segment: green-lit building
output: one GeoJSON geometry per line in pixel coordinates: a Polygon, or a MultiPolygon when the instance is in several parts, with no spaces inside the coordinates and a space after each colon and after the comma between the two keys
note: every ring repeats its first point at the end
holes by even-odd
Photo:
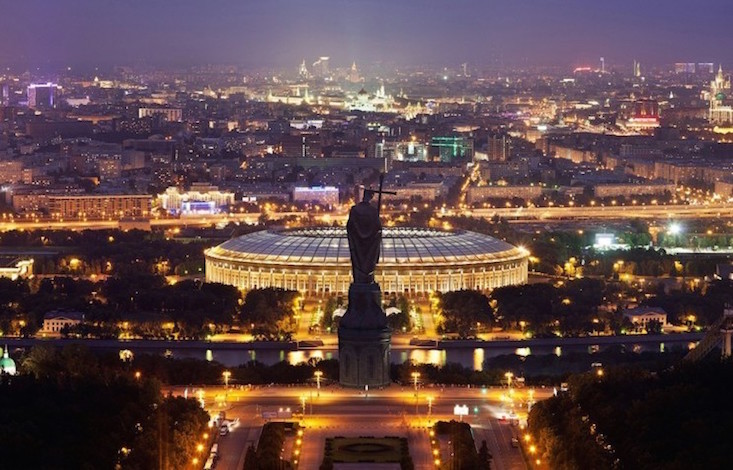
{"type": "Polygon", "coordinates": [[[469,137],[455,136],[436,136],[431,138],[430,149],[430,154],[433,159],[438,159],[442,162],[450,162],[457,159],[462,159],[469,160],[473,159],[474,152],[473,139],[469,137]]]}

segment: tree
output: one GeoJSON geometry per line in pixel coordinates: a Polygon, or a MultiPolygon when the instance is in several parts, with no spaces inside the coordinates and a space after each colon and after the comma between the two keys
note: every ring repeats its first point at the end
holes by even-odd
{"type": "Polygon", "coordinates": [[[487,444],[485,440],[482,440],[481,446],[478,452],[479,463],[481,470],[491,470],[491,462],[493,458],[492,454],[489,452],[487,444]]]}
{"type": "Polygon", "coordinates": [[[493,311],[489,303],[488,298],[479,291],[473,290],[461,290],[440,294],[440,304],[443,320],[439,327],[441,332],[453,332],[464,336],[475,334],[478,323],[489,323],[493,320],[492,315],[493,311]]]}
{"type": "Polygon", "coordinates": [[[658,334],[662,332],[662,323],[658,320],[654,319],[647,322],[646,326],[646,330],[647,334],[658,334]]]}

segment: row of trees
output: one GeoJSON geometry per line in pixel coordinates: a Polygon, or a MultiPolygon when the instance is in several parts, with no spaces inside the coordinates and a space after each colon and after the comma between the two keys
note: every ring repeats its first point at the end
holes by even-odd
{"type": "Polygon", "coordinates": [[[243,470],[284,470],[292,468],[291,461],[282,459],[282,450],[285,439],[285,434],[286,430],[285,423],[279,422],[273,422],[264,424],[262,431],[256,450],[250,446],[247,450],[244,463],[243,470]]]}
{"type": "Polygon", "coordinates": [[[447,422],[443,421],[439,421],[434,426],[435,434],[439,436],[444,436],[450,440],[451,446],[451,456],[446,456],[445,460],[450,462],[450,468],[457,470],[490,470],[490,465],[491,457],[487,447],[485,441],[482,442],[481,453],[477,452],[473,436],[470,425],[466,423],[454,421],[447,422]]]}
{"type": "Polygon", "coordinates": [[[0,234],[0,246],[4,247],[41,249],[48,252],[47,256],[37,256],[34,270],[40,274],[70,274],[74,275],[144,273],[190,275],[203,273],[204,263],[203,250],[216,242],[198,240],[186,243],[167,238],[164,232],[149,232],[137,230],[124,231],[120,230],[97,230],[73,231],[37,230],[35,231],[11,231],[0,234]]]}
{"type": "Polygon", "coordinates": [[[298,292],[272,288],[251,290],[244,298],[236,287],[222,284],[185,280],[170,285],[162,275],[131,273],[95,282],[89,280],[60,277],[35,280],[0,278],[0,329],[6,334],[32,335],[42,326],[44,314],[53,310],[75,311],[84,314],[87,323],[66,331],[69,335],[116,338],[125,331],[138,337],[165,337],[202,338],[221,329],[228,329],[233,326],[243,326],[255,334],[270,339],[288,339],[295,331],[295,309],[299,296],[298,292]]]}
{"type": "Polygon", "coordinates": [[[540,335],[550,335],[557,331],[567,335],[579,335],[599,330],[598,309],[606,297],[606,286],[603,281],[591,279],[580,279],[567,282],[560,286],[549,284],[531,284],[496,288],[488,297],[476,290],[462,290],[439,294],[439,305],[441,317],[438,327],[440,333],[457,333],[465,337],[473,336],[479,329],[499,326],[505,329],[522,329],[540,335]]]}
{"type": "MultiPolygon", "coordinates": [[[[648,225],[645,221],[631,220],[627,230],[616,234],[617,242],[630,245],[631,250],[596,251],[589,249],[595,242],[594,233],[579,231],[542,231],[532,234],[518,231],[504,219],[497,217],[491,220],[464,216],[448,217],[434,219],[430,213],[417,212],[412,214],[411,222],[439,227],[445,222],[456,228],[483,233],[527,248],[532,255],[531,269],[542,273],[573,276],[578,272],[588,275],[611,277],[620,272],[614,265],[618,260],[625,261],[621,273],[649,276],[702,276],[711,275],[715,270],[715,265],[722,259],[696,257],[685,259],[667,254],[664,250],[650,247],[652,240],[648,225]],[[571,273],[568,262],[573,259],[578,260],[571,273]]],[[[677,247],[700,248],[727,247],[733,244],[732,234],[720,233],[725,227],[718,227],[715,234],[707,235],[708,226],[689,226],[690,233],[679,235],[659,233],[657,246],[663,247],[677,247]]]]}

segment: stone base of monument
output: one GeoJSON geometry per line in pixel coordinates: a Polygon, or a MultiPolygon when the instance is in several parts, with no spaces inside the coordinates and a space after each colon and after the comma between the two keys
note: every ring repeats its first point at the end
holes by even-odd
{"type": "Polygon", "coordinates": [[[340,322],[338,331],[339,343],[340,382],[342,386],[362,388],[366,386],[372,388],[390,385],[390,352],[391,330],[387,325],[386,315],[381,306],[381,291],[378,284],[361,284],[353,283],[349,290],[349,302],[347,310],[340,322]]]}

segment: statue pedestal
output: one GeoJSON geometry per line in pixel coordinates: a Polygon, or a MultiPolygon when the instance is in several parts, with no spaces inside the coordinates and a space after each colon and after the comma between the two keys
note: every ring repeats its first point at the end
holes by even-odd
{"type": "Polygon", "coordinates": [[[347,310],[340,322],[338,331],[339,343],[339,354],[340,382],[342,386],[361,388],[365,386],[374,387],[383,387],[390,384],[390,351],[391,329],[387,326],[386,315],[381,306],[381,290],[378,284],[374,283],[370,284],[352,283],[349,290],[349,302],[347,310]]]}

